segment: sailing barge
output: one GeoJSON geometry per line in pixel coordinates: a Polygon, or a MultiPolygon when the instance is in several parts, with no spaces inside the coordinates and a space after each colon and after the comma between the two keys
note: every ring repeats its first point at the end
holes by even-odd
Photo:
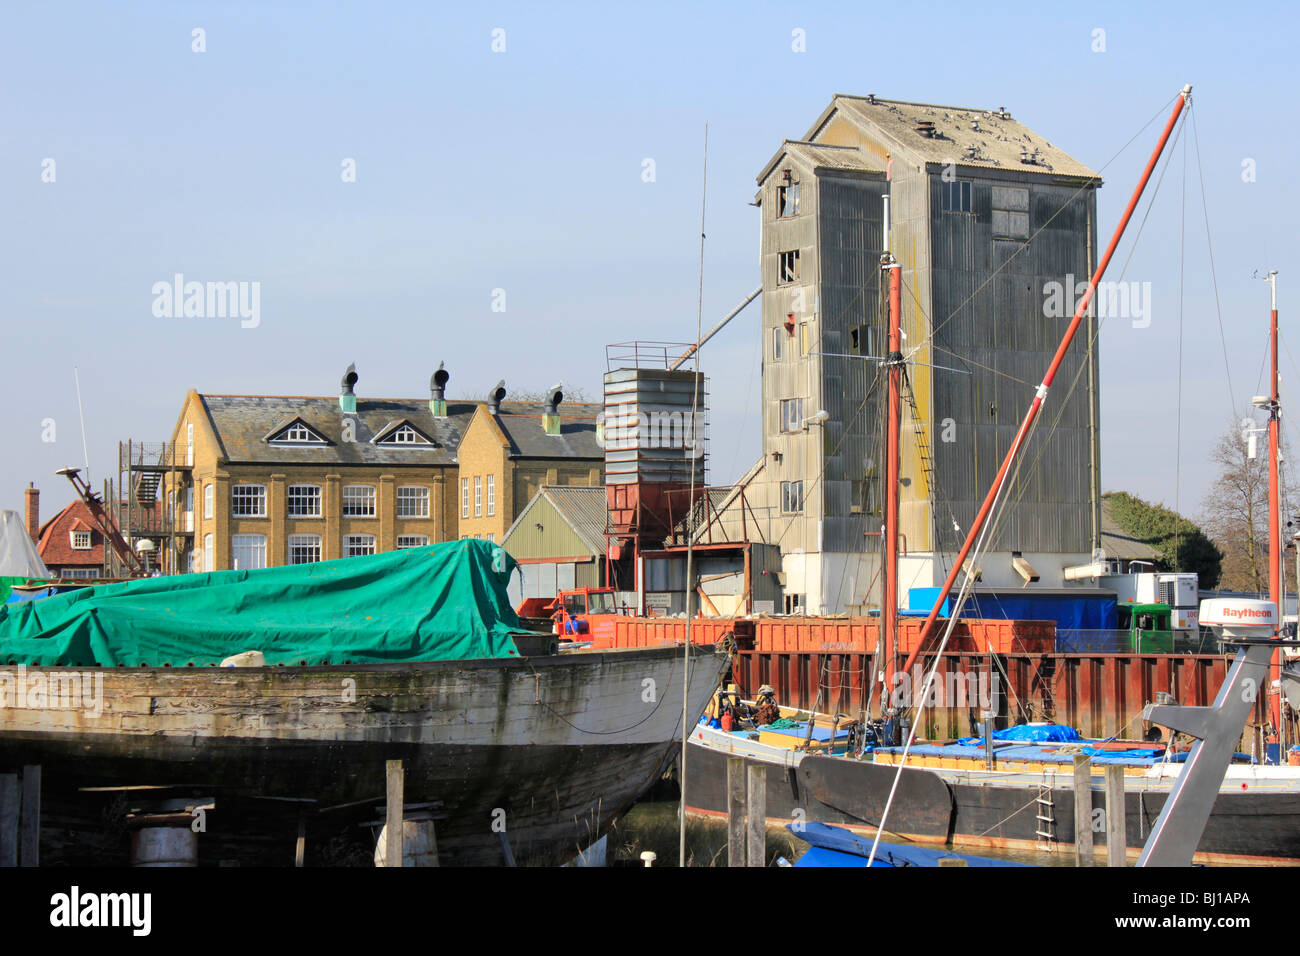
{"type": "MultiPolygon", "coordinates": [[[[295,804],[320,825],[374,815],[385,794],[385,761],[405,761],[405,799],[434,817],[439,861],[445,865],[553,864],[565,862],[602,835],[658,779],[674,755],[682,718],[683,653],[673,648],[522,655],[514,638],[527,638],[504,593],[514,562],[494,544],[468,540],[368,557],[294,567],[146,580],[83,591],[0,610],[0,698],[0,768],[42,765],[44,795],[58,805],[72,805],[85,790],[215,794],[216,803],[257,800],[295,804]],[[262,666],[219,666],[222,660],[249,653],[262,666]]],[[[688,698],[693,717],[702,711],[730,660],[710,647],[693,648],[688,698]]],[[[281,848],[284,863],[292,860],[290,829],[281,848]]],[[[92,813],[97,805],[88,795],[80,803],[92,813]]]]}

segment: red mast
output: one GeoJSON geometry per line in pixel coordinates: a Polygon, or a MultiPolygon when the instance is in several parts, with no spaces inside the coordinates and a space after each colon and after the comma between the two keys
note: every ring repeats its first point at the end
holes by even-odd
{"type": "Polygon", "coordinates": [[[982,528],[1001,492],[1004,481],[1034,422],[1081,322],[1088,310],[1100,282],[1133,213],[1181,114],[1189,102],[1191,86],[1187,84],[1181,92],[1154,151],[1118,224],[1111,240],[1079,302],[1073,317],[985,499],[971,526],[957,558],[924,624],[916,646],[904,664],[904,672],[909,672],[928,641],[942,606],[951,591],[982,528]]]}

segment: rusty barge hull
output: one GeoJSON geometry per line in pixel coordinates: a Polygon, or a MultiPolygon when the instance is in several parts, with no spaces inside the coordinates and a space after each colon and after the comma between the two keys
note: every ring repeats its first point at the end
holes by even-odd
{"type": "MultiPolygon", "coordinates": [[[[926,711],[926,725],[917,731],[929,740],[975,735],[982,705],[979,687],[997,687],[993,708],[1010,722],[1043,721],[1070,724],[1086,737],[1105,737],[1134,733],[1140,711],[1159,692],[1171,693],[1182,705],[1210,706],[1232,662],[1223,655],[1175,653],[1060,653],[1055,650],[1054,623],[1045,621],[961,620],[956,627],[935,679],[942,696],[926,711]]],[[[872,618],[738,618],[697,618],[692,624],[692,642],[711,643],[733,634],[738,647],[731,678],[744,696],[753,697],[761,686],[769,683],[785,706],[857,716],[868,708],[878,713],[880,685],[872,686],[872,677],[884,671],[887,662],[878,650],[878,623],[872,618]]],[[[650,647],[684,642],[686,624],[682,618],[634,618],[609,616],[592,617],[591,633],[597,647],[650,647]]],[[[893,668],[900,670],[918,638],[921,624],[917,618],[899,621],[899,644],[893,668]]],[[[1267,722],[1267,695],[1261,695],[1253,722],[1261,726],[1267,722]]],[[[918,655],[919,673],[929,669],[936,655],[929,651],[918,655]]]]}
{"type": "MultiPolygon", "coordinates": [[[[44,790],[57,801],[71,801],[86,788],[144,787],[208,789],[220,795],[302,801],[317,815],[356,805],[372,817],[383,802],[386,760],[405,760],[405,802],[436,804],[439,855],[443,865],[498,865],[503,862],[502,825],[518,863],[562,863],[606,831],[657,779],[676,753],[681,724],[682,652],[678,648],[565,654],[556,657],[390,665],[192,669],[120,668],[88,672],[102,677],[102,713],[96,716],[77,708],[0,707],[0,767],[41,764],[44,790]]],[[[691,654],[690,707],[702,712],[729,659],[703,646],[691,654]]],[[[68,668],[27,668],[27,682],[71,674],[68,668]]]]}

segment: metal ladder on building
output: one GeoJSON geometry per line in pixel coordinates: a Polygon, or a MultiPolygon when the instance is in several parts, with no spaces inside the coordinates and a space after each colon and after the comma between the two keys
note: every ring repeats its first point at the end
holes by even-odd
{"type": "Polygon", "coordinates": [[[1050,852],[1054,851],[1056,843],[1054,805],[1051,786],[1041,782],[1038,786],[1038,794],[1035,802],[1036,812],[1036,835],[1038,839],[1038,850],[1050,852]]]}

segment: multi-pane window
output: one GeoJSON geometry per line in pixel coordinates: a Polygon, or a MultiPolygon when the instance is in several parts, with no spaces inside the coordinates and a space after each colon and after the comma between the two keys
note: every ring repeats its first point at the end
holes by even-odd
{"type": "Polygon", "coordinates": [[[461,483],[461,496],[462,500],[461,517],[467,519],[470,515],[470,503],[469,482],[469,478],[462,478],[461,483]]]}
{"type": "Polygon", "coordinates": [[[380,444],[419,445],[428,445],[429,443],[423,436],[408,424],[404,424],[379,440],[380,444]]]}
{"type": "Polygon", "coordinates": [[[289,535],[287,543],[289,564],[301,564],[321,561],[321,539],[320,535],[307,534],[289,535]]]}
{"type": "Polygon", "coordinates": [[[204,519],[212,519],[214,516],[215,488],[214,483],[208,482],[204,488],[204,519]]]}
{"type": "Polygon", "coordinates": [[[91,533],[88,531],[73,531],[71,534],[71,547],[76,550],[89,550],[91,547],[91,533]]]}
{"type": "Polygon", "coordinates": [[[799,266],[800,256],[799,250],[779,252],[778,265],[778,284],[785,284],[797,281],[800,276],[799,266]]]}
{"type": "Polygon", "coordinates": [[[71,567],[61,569],[58,576],[67,579],[93,579],[99,577],[99,571],[95,568],[86,568],[71,567]]]}
{"type": "Polygon", "coordinates": [[[778,211],[778,218],[787,218],[797,216],[800,210],[800,184],[796,182],[792,182],[777,187],[778,211]]]}
{"type": "Polygon", "coordinates": [[[237,484],[232,486],[232,516],[241,517],[266,517],[266,499],[265,486],[250,484],[237,484]]]}
{"type": "Polygon", "coordinates": [[[344,557],[351,557],[376,554],[375,535],[363,534],[355,534],[344,536],[344,557]]]}
{"type": "Polygon", "coordinates": [[[322,517],[322,495],[320,486],[307,484],[301,485],[289,485],[286,494],[286,514],[291,517],[322,517]]]}
{"type": "Polygon", "coordinates": [[[396,496],[396,516],[402,518],[427,518],[429,514],[429,489],[425,486],[402,486],[397,489],[396,496]]]}
{"type": "Polygon", "coordinates": [[[495,516],[495,475],[487,475],[487,516],[495,516]]]}
{"type": "Polygon", "coordinates": [[[482,517],[482,480],[481,476],[475,476],[473,480],[474,482],[474,517],[482,517]]]}
{"type": "Polygon", "coordinates": [[[992,211],[991,220],[993,238],[1028,239],[1030,234],[1029,221],[1029,190],[1025,188],[995,186],[992,190],[992,211]]]}
{"type": "Polygon", "coordinates": [[[321,438],[300,422],[296,422],[283,432],[276,441],[292,443],[305,443],[324,444],[321,438]]]}
{"type": "Polygon", "coordinates": [[[429,542],[428,535],[398,535],[396,541],[396,545],[397,549],[413,548],[427,546],[429,542]]]}
{"type": "Polygon", "coordinates": [[[971,183],[967,181],[946,181],[941,183],[942,203],[942,209],[946,212],[970,212],[972,208],[971,197],[971,183]]]}
{"type": "Polygon", "coordinates": [[[231,537],[231,546],[232,568],[239,570],[261,569],[266,567],[266,536],[259,534],[238,534],[231,537]]]}
{"type": "Polygon", "coordinates": [[[803,398],[794,398],[780,401],[781,431],[786,432],[793,432],[798,431],[802,428],[803,414],[803,398]]]}
{"type": "Polygon", "coordinates": [[[804,509],[803,482],[799,481],[781,482],[781,490],[782,512],[789,514],[802,513],[804,509]]]}
{"type": "Polygon", "coordinates": [[[346,517],[374,517],[376,513],[376,506],[375,487],[368,485],[350,485],[343,488],[342,503],[342,514],[346,517]]]}
{"type": "Polygon", "coordinates": [[[799,594],[786,594],[784,597],[784,609],[786,614],[798,615],[804,613],[805,604],[804,599],[805,595],[799,594]]]}

